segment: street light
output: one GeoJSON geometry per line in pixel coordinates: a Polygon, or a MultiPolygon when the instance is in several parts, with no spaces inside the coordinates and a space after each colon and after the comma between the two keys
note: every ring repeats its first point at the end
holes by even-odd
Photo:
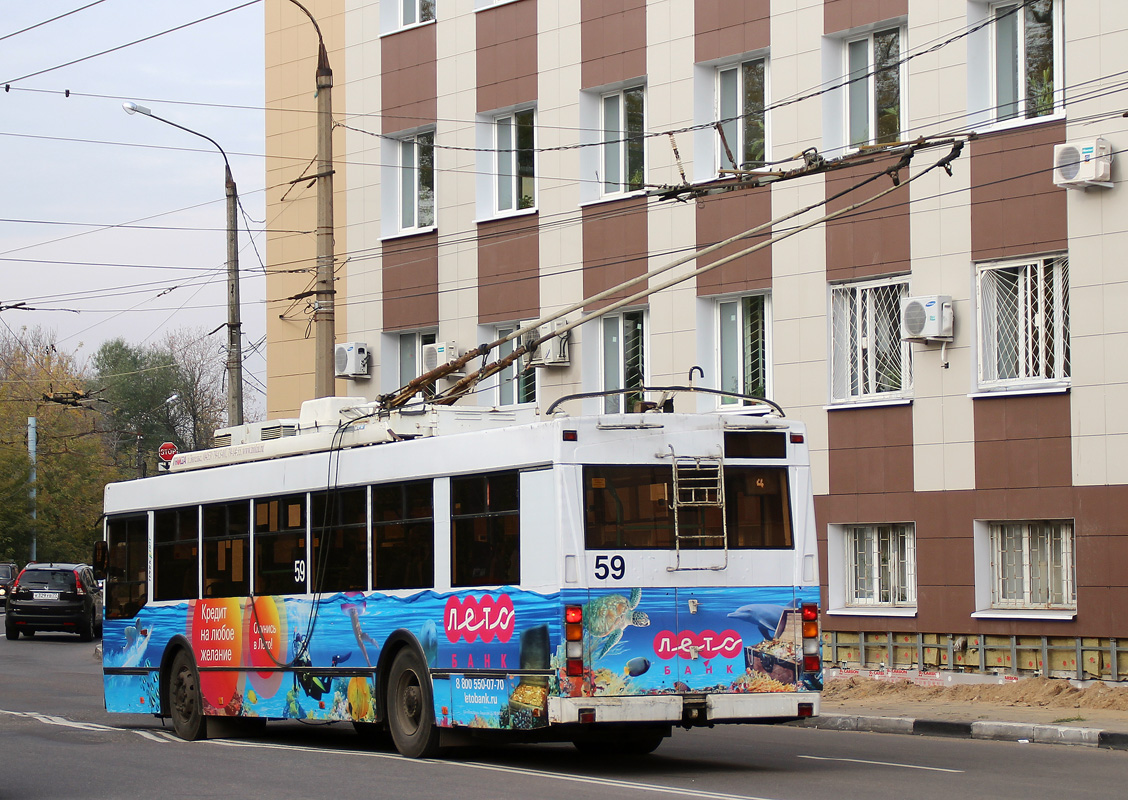
{"type": "Polygon", "coordinates": [[[225,189],[227,204],[227,257],[228,325],[227,371],[228,383],[227,402],[228,426],[234,426],[243,424],[241,333],[238,261],[237,192],[227,155],[221,146],[213,139],[201,133],[156,115],[148,108],[133,102],[124,102],[123,109],[130,115],[137,113],[147,116],[206,140],[218,149],[225,162],[225,189]]]}

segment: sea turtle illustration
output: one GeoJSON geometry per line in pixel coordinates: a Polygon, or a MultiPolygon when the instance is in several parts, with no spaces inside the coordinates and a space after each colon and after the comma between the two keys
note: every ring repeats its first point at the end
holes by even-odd
{"type": "Polygon", "coordinates": [[[651,623],[646,613],[636,610],[641,598],[642,592],[641,588],[633,588],[628,598],[620,594],[610,594],[588,602],[584,607],[583,616],[585,629],[593,638],[602,640],[602,645],[594,657],[599,659],[620,641],[627,626],[647,627],[651,623]]]}

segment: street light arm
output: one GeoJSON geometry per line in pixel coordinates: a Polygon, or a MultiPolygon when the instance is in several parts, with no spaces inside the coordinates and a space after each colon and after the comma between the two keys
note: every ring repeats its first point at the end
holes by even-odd
{"type": "Polygon", "coordinates": [[[319,71],[324,70],[330,70],[327,54],[321,30],[316,20],[310,11],[301,3],[296,0],[289,0],[295,5],[307,16],[313,25],[319,40],[319,60],[318,67],[319,71]]]}
{"type": "Polygon", "coordinates": [[[122,104],[125,111],[129,114],[139,113],[157,120],[186,132],[190,133],[206,140],[212,144],[221,154],[225,162],[227,169],[229,181],[231,178],[231,173],[230,164],[226,153],[222,147],[212,138],[204,134],[159,116],[155,114],[148,108],[132,102],[126,102],[122,104]]]}

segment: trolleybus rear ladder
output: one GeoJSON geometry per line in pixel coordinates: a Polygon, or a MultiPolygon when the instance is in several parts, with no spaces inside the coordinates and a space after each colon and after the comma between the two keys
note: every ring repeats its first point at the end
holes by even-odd
{"type": "MultiPolygon", "coordinates": [[[[725,511],[725,494],[723,460],[720,456],[678,456],[671,447],[673,482],[673,499],[671,506],[673,512],[676,556],[675,565],[667,568],[670,571],[695,569],[722,570],[727,567],[728,555],[727,518],[725,511]],[[721,564],[709,566],[683,567],[680,562],[683,543],[717,539],[721,539],[723,550],[723,560],[721,564]],[[703,525],[692,529],[698,532],[686,532],[682,530],[681,509],[701,509],[716,508],[720,510],[721,528],[720,533],[706,531],[703,525]]],[[[703,515],[698,514],[698,520],[703,523],[703,515]]]]}

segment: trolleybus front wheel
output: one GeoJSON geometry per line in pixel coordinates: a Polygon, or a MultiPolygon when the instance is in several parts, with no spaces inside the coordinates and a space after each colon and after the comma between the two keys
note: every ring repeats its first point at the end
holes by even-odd
{"type": "Polygon", "coordinates": [[[403,648],[395,657],[389,674],[386,702],[389,726],[396,749],[403,755],[410,758],[433,757],[439,753],[440,733],[435,723],[429,673],[422,661],[411,649],[403,648]]]}
{"type": "Polygon", "coordinates": [[[195,741],[206,737],[206,719],[203,714],[198,672],[190,654],[182,649],[173,660],[169,682],[169,697],[170,711],[176,735],[187,741],[195,741]]]}

